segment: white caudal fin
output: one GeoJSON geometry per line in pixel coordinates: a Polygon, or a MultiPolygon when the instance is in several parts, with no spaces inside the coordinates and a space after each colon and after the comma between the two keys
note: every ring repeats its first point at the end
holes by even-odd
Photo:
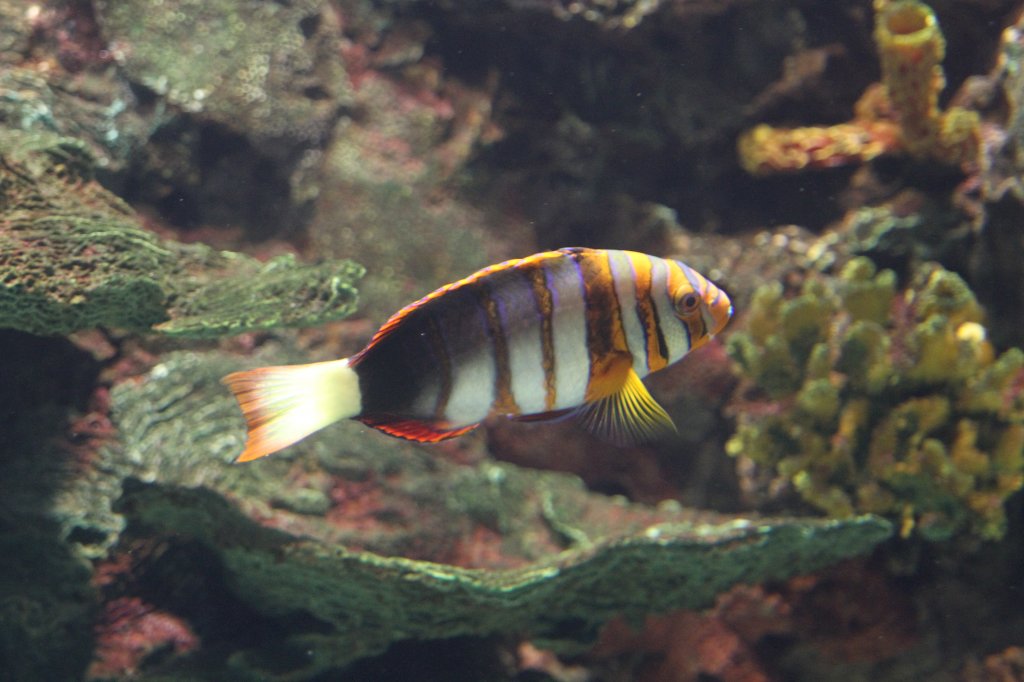
{"type": "Polygon", "coordinates": [[[222,380],[234,394],[247,421],[248,435],[245,448],[236,461],[245,462],[264,457],[298,441],[336,421],[357,415],[362,409],[358,377],[347,359],[332,361],[300,365],[266,367],[232,373],[222,380]]]}

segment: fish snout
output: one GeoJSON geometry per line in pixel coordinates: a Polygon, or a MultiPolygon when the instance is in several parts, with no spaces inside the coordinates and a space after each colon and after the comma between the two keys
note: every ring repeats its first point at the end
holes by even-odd
{"type": "Polygon", "coordinates": [[[705,298],[710,318],[708,326],[709,330],[711,336],[715,336],[725,328],[733,313],[733,309],[731,301],[726,293],[712,282],[708,281],[708,288],[705,298]]]}

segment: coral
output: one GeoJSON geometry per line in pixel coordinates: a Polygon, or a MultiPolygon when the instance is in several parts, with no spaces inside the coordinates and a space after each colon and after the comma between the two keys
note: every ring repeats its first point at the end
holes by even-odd
{"type": "Polygon", "coordinates": [[[155,329],[166,334],[199,337],[238,333],[252,329],[306,325],[346,316],[355,309],[356,292],[353,283],[362,273],[362,267],[346,261],[304,267],[287,255],[263,264],[249,257],[196,244],[188,245],[161,240],[139,226],[137,218],[128,206],[100,186],[93,177],[92,159],[80,142],[41,133],[16,133],[0,129],[3,164],[0,168],[0,308],[0,326],[41,334],[60,334],[100,325],[143,331],[155,329]]]}
{"type": "Polygon", "coordinates": [[[743,134],[737,142],[741,165],[750,173],[756,174],[836,167],[869,161],[882,154],[899,149],[899,135],[896,125],[889,121],[877,121],[868,119],[830,126],[806,127],[787,129],[761,124],[743,134]]]}
{"type": "Polygon", "coordinates": [[[962,682],[1016,682],[1024,678],[1024,648],[1017,646],[1011,646],[1000,652],[989,655],[980,663],[974,660],[969,661],[962,672],[961,677],[962,682]]]}
{"type": "Polygon", "coordinates": [[[661,4],[661,0],[578,0],[567,3],[553,2],[551,9],[556,17],[566,20],[576,17],[580,17],[588,21],[597,23],[608,29],[629,30],[639,25],[645,17],[656,12],[661,4]]]}
{"type": "MultiPolygon", "coordinates": [[[[157,485],[128,490],[119,506],[135,531],[194,541],[215,554],[233,593],[265,617],[316,623],[314,632],[293,628],[287,640],[277,643],[282,650],[303,651],[302,679],[380,651],[393,641],[502,633],[529,633],[544,645],[572,651],[593,637],[595,627],[617,613],[635,617],[652,610],[705,606],[721,591],[739,581],[752,582],[809,570],[849,554],[861,553],[888,536],[888,527],[869,517],[846,521],[715,522],[702,525],[660,523],[634,535],[604,538],[590,546],[570,550],[514,570],[474,570],[348,550],[343,547],[259,527],[210,491],[157,485]]],[[[238,652],[233,661],[255,673],[268,652],[238,652]]]]}
{"type": "MultiPolygon", "coordinates": [[[[238,666],[256,677],[266,674],[267,660],[286,661],[295,679],[307,679],[381,650],[397,640],[530,632],[541,644],[565,650],[590,640],[602,622],[621,612],[633,618],[649,611],[708,605],[719,592],[740,581],[752,582],[804,572],[868,550],[891,535],[891,524],[871,516],[845,520],[760,519],[703,513],[668,505],[655,509],[588,492],[575,477],[483,461],[471,466],[453,464],[429,450],[383,438],[355,423],[341,425],[258,466],[229,466],[244,437],[244,424],[218,377],[239,366],[238,360],[214,352],[169,354],[145,378],[116,385],[111,393],[112,415],[120,439],[95,453],[91,466],[63,484],[54,495],[50,514],[84,555],[102,558],[118,540],[121,551],[139,541],[164,548],[130,570],[133,583],[152,585],[142,599],[159,610],[177,614],[189,601],[152,584],[198,584],[221,579],[231,602],[271,623],[289,622],[289,637],[261,644],[258,651],[245,636],[219,643],[238,666]]],[[[289,361],[266,345],[257,363],[289,361]]],[[[239,614],[228,612],[208,615],[231,622],[239,614]]]]}
{"type": "Polygon", "coordinates": [[[26,4],[17,0],[0,0],[0,62],[6,66],[16,64],[22,60],[24,54],[28,51],[33,32],[32,19],[41,12],[38,5],[34,11],[26,11],[26,4]]]}
{"type": "Polygon", "coordinates": [[[331,51],[337,47],[332,10],[319,0],[301,0],[284,4],[262,0],[250,3],[210,2],[199,0],[135,0],[98,2],[98,19],[115,57],[129,79],[166,98],[167,103],[252,136],[262,147],[278,144],[318,144],[326,138],[339,114],[339,105],[351,95],[340,62],[331,51]]]}
{"type": "Polygon", "coordinates": [[[613,620],[602,629],[601,636],[590,656],[599,660],[614,656],[623,657],[627,655],[636,662],[628,678],[640,682],[698,682],[705,679],[713,679],[725,682],[767,682],[771,679],[755,652],[758,641],[767,636],[784,636],[792,633],[791,608],[780,595],[770,593],[762,587],[740,585],[719,596],[714,606],[704,612],[678,611],[645,617],[641,631],[635,631],[622,619],[613,620]]]}
{"type": "Polygon", "coordinates": [[[55,78],[45,79],[33,70],[22,68],[8,68],[0,72],[0,125],[20,131],[74,138],[84,145],[92,156],[97,170],[108,176],[123,170],[129,158],[144,142],[148,124],[133,107],[135,99],[127,83],[89,72],[64,83],[55,78]]]}
{"type": "Polygon", "coordinates": [[[892,271],[876,272],[872,262],[862,258],[850,261],[836,280],[810,276],[797,294],[786,299],[779,285],[764,285],[755,295],[744,331],[729,338],[729,351],[748,384],[750,402],[738,401],[739,428],[727,446],[730,453],[763,465],[794,488],[805,501],[836,518],[871,511],[900,519],[903,536],[915,531],[929,539],[942,539],[963,531],[988,540],[1001,537],[1006,527],[1002,502],[1024,483],[1024,352],[1014,348],[997,357],[980,323],[982,313],[968,286],[956,275],[935,265],[919,267],[906,291],[898,292],[892,271]]]}
{"type": "Polygon", "coordinates": [[[1016,23],[1006,28],[1002,35],[997,64],[988,78],[999,89],[1007,104],[1005,135],[991,144],[993,157],[986,165],[985,192],[990,201],[999,200],[1006,192],[1014,195],[1018,202],[1024,202],[1024,106],[1024,17],[1019,17],[1016,23]]]}
{"type": "MultiPolygon", "coordinates": [[[[807,648],[815,651],[817,661],[845,662],[850,663],[884,662],[913,650],[919,636],[920,618],[913,600],[888,567],[874,555],[843,562],[814,575],[792,578],[782,587],[783,598],[789,607],[792,623],[791,634],[807,648]]],[[[800,679],[814,679],[821,676],[806,670],[802,675],[792,675],[800,679]]]]}
{"type": "Polygon", "coordinates": [[[157,653],[165,654],[167,649],[178,656],[198,648],[199,640],[186,624],[173,615],[161,612],[136,597],[122,597],[106,603],[98,625],[98,638],[96,656],[88,671],[87,679],[115,679],[134,675],[148,657],[157,653]]]}
{"type": "Polygon", "coordinates": [[[318,172],[324,144],[351,103],[351,87],[339,56],[340,24],[336,9],[324,0],[230,2],[194,0],[121,0],[95,3],[97,16],[120,76],[149,105],[132,107],[144,111],[149,123],[147,142],[134,157],[130,175],[125,179],[127,199],[156,206],[168,220],[181,225],[242,226],[250,236],[293,235],[307,224],[320,188],[318,172]]]}
{"type": "Polygon", "coordinates": [[[1019,238],[1021,225],[1024,220],[1024,16],[1018,16],[1015,23],[1004,30],[1000,42],[997,62],[987,77],[975,79],[979,90],[1006,103],[997,124],[986,128],[983,147],[985,158],[982,165],[980,214],[973,222],[974,235],[965,248],[972,283],[990,312],[993,338],[1005,345],[1019,345],[1024,343],[1024,271],[1024,245],[1019,238]]]}
{"type": "Polygon", "coordinates": [[[789,129],[759,125],[740,136],[737,145],[741,165],[753,175],[839,166],[868,161],[882,154],[902,151],[916,158],[972,168],[978,166],[980,146],[980,120],[977,112],[954,106],[943,113],[938,106],[938,95],[946,85],[941,63],[945,53],[945,40],[930,6],[916,0],[877,1],[876,6],[876,25],[874,36],[882,69],[882,82],[868,88],[855,106],[855,116],[851,121],[835,125],[789,129]]]}
{"type": "Polygon", "coordinates": [[[962,223],[962,214],[949,210],[948,202],[931,198],[917,190],[905,189],[884,203],[851,209],[836,228],[834,236],[842,240],[851,253],[868,256],[877,263],[884,263],[904,272],[912,265],[934,260],[948,264],[963,262],[966,231],[962,223]]]}
{"type": "Polygon", "coordinates": [[[33,29],[33,52],[39,55],[45,55],[39,65],[48,71],[58,65],[45,61],[48,57],[55,57],[57,64],[69,74],[91,69],[97,71],[113,61],[113,57],[107,48],[96,20],[93,2],[66,1],[42,6],[37,5],[25,13],[25,18],[33,29]]]}
{"type": "MultiPolygon", "coordinates": [[[[206,337],[237,334],[243,331],[284,327],[301,327],[315,325],[346,316],[354,312],[357,294],[353,284],[363,273],[362,267],[350,261],[331,261],[314,265],[303,265],[289,254],[279,256],[258,266],[246,257],[226,252],[219,252],[224,261],[210,260],[225,268],[191,290],[179,292],[172,289],[168,321],[156,325],[154,329],[166,334],[193,337],[206,337]]],[[[203,249],[197,255],[204,256],[203,249]]]]}

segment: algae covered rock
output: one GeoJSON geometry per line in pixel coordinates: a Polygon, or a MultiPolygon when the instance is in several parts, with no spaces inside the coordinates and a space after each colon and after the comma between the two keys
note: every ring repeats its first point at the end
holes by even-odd
{"type": "Polygon", "coordinates": [[[136,99],[128,83],[107,72],[88,72],[74,79],[44,78],[38,71],[27,68],[11,67],[0,72],[0,126],[21,131],[75,138],[89,151],[97,171],[109,178],[123,171],[132,154],[142,146],[148,134],[150,123],[135,109],[136,99]]]}
{"type": "Polygon", "coordinates": [[[0,678],[7,680],[47,679],[62,680],[78,679],[92,653],[92,629],[95,606],[95,596],[89,584],[89,572],[86,566],[72,557],[64,546],[47,533],[25,524],[17,530],[5,523],[0,528],[0,550],[7,559],[0,568],[0,655],[4,668],[0,678]]]}
{"type": "Polygon", "coordinates": [[[32,32],[31,22],[26,14],[24,3],[8,0],[3,0],[0,4],[0,63],[9,64],[18,62],[27,50],[31,40],[32,32]]]}
{"type": "Polygon", "coordinates": [[[323,0],[229,2],[197,0],[117,0],[96,3],[97,18],[124,80],[132,85],[153,112],[149,140],[135,157],[124,195],[134,202],[153,204],[172,222],[243,227],[250,235],[263,238],[273,234],[293,234],[307,223],[320,187],[319,169],[323,146],[351,102],[351,88],[342,62],[340,24],[335,7],[323,0]]]}
{"type": "Polygon", "coordinates": [[[264,264],[241,254],[220,251],[198,244],[186,245],[162,240],[140,227],[132,209],[94,181],[92,159],[81,142],[44,133],[19,133],[0,129],[0,291],[0,326],[40,334],[63,334],[90,327],[105,326],[186,336],[209,336],[275,327],[308,325],[343,317],[355,310],[356,291],[353,285],[363,268],[346,260],[307,267],[286,256],[264,264]]]}
{"type": "Polygon", "coordinates": [[[847,557],[864,553],[890,536],[889,524],[873,516],[840,521],[723,519],[655,524],[631,536],[607,538],[585,549],[569,550],[519,569],[496,570],[472,569],[348,550],[343,547],[260,527],[207,490],[146,486],[129,490],[119,504],[133,532],[173,537],[179,542],[196,542],[214,556],[232,591],[258,613],[269,619],[312,623],[307,631],[297,628],[273,651],[239,651],[233,658],[234,665],[249,673],[269,672],[261,666],[303,651],[303,663],[290,673],[292,679],[307,679],[383,650],[395,641],[506,633],[527,634],[553,648],[568,652],[591,642],[599,626],[616,614],[636,618],[651,611],[707,607],[718,593],[739,582],[756,582],[812,571],[847,557]]]}
{"type": "MultiPolygon", "coordinates": [[[[255,629],[288,623],[286,636],[254,646],[243,636],[226,643],[235,674],[311,679],[404,640],[525,633],[563,651],[591,642],[600,624],[617,614],[632,616],[679,607],[701,608],[729,586],[806,572],[866,551],[891,535],[889,523],[871,516],[838,521],[740,518],[684,510],[669,505],[655,510],[586,491],[575,477],[486,462],[464,467],[446,461],[441,452],[386,438],[355,423],[341,424],[256,465],[230,465],[245,439],[243,421],[218,378],[240,364],[229,355],[182,353],[167,356],[143,381],[121,384],[112,392],[113,416],[120,433],[119,442],[104,449],[90,474],[69,484],[55,502],[54,513],[85,554],[98,557],[154,543],[163,548],[135,580],[222,581],[233,602],[245,606],[255,629]]],[[[258,363],[288,361],[289,356],[265,349],[258,363]]]]}
{"type": "Polygon", "coordinates": [[[119,45],[118,58],[128,78],[164,97],[169,104],[253,136],[260,145],[305,143],[311,145],[323,141],[338,116],[339,102],[349,97],[344,71],[335,53],[337,20],[323,0],[303,0],[285,3],[262,0],[244,3],[197,0],[119,0],[98,2],[99,19],[108,39],[119,45]]]}

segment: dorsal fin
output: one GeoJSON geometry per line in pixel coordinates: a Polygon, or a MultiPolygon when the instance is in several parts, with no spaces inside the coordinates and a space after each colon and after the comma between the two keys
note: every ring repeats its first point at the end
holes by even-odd
{"type": "Polygon", "coordinates": [[[562,251],[548,251],[532,255],[528,257],[509,260],[486,267],[464,278],[443,286],[398,310],[379,328],[365,348],[352,358],[352,363],[357,364],[358,358],[370,348],[392,332],[407,316],[434,300],[456,289],[473,284],[494,273],[505,269],[519,267],[526,267],[547,259],[566,257],[562,251]]]}

